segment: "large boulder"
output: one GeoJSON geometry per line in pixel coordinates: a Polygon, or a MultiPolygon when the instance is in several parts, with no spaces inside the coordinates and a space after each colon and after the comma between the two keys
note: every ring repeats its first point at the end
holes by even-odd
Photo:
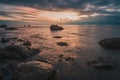
{"type": "Polygon", "coordinates": [[[1,61],[7,61],[5,60],[9,61],[12,60],[16,60],[21,61],[26,59],[33,55],[33,51],[26,47],[21,45],[22,46],[18,45],[9,45],[7,46],[1,51],[0,56],[1,61]]]}
{"type": "Polygon", "coordinates": [[[17,70],[16,68],[15,74],[13,78],[13,80],[53,80],[53,78],[55,74],[55,69],[53,65],[43,62],[37,61],[32,61],[28,62],[22,63],[18,65],[17,66],[17,70]]]}
{"type": "Polygon", "coordinates": [[[50,30],[62,30],[65,29],[60,26],[56,25],[51,25],[50,28],[50,30]]]}
{"type": "Polygon", "coordinates": [[[104,39],[99,42],[99,43],[103,48],[108,49],[120,49],[120,38],[107,38],[109,39],[104,39]]]}

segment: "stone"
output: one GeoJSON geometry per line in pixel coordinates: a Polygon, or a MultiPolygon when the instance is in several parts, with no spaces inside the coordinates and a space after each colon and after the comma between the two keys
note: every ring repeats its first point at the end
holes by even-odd
{"type": "Polygon", "coordinates": [[[53,80],[53,78],[55,74],[55,70],[54,66],[48,63],[37,61],[30,61],[28,62],[22,63],[17,65],[17,70],[16,68],[15,74],[13,78],[13,80],[53,80]]]}
{"type": "Polygon", "coordinates": [[[55,36],[52,38],[63,38],[60,36],[55,36]]]}
{"type": "Polygon", "coordinates": [[[15,61],[13,60],[18,61],[22,61],[32,56],[34,53],[31,53],[33,52],[26,47],[21,45],[15,45],[11,44],[7,46],[1,51],[0,56],[1,61],[8,61],[12,60],[15,61]]]}
{"type": "Polygon", "coordinates": [[[107,38],[109,39],[104,39],[100,41],[99,42],[99,43],[103,48],[113,50],[120,50],[120,38],[107,38]]]}
{"type": "Polygon", "coordinates": [[[7,38],[2,38],[1,41],[3,43],[4,43],[11,41],[7,38]]]}
{"type": "Polygon", "coordinates": [[[8,26],[6,24],[2,24],[1,23],[0,28],[6,28],[8,26]]]}
{"type": "Polygon", "coordinates": [[[57,42],[57,45],[62,46],[67,46],[69,45],[65,42],[57,42]]]}
{"type": "Polygon", "coordinates": [[[27,46],[31,46],[31,42],[27,41],[26,41],[22,43],[24,44],[23,45],[27,46]]]}
{"type": "Polygon", "coordinates": [[[113,70],[115,67],[116,66],[114,62],[111,58],[107,57],[100,57],[95,60],[89,61],[87,63],[89,66],[99,70],[113,70]]]}
{"type": "Polygon", "coordinates": [[[5,30],[19,30],[17,28],[13,27],[6,27],[5,30]]]}
{"type": "Polygon", "coordinates": [[[60,26],[56,25],[51,25],[50,28],[50,30],[62,30],[65,29],[60,26]]]}

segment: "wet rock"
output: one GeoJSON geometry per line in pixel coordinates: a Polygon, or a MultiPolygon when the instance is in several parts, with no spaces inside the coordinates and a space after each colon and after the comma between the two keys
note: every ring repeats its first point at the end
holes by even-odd
{"type": "Polygon", "coordinates": [[[22,61],[32,56],[34,53],[30,52],[32,51],[28,49],[28,48],[24,46],[14,45],[12,44],[7,46],[1,51],[0,56],[1,61],[5,62],[4,61],[10,62],[11,60],[11,62],[14,61],[22,61]]]}
{"type": "Polygon", "coordinates": [[[50,28],[50,30],[62,30],[65,29],[60,26],[56,25],[51,25],[50,28]]]}
{"type": "Polygon", "coordinates": [[[27,46],[31,46],[31,42],[27,41],[26,41],[22,43],[24,44],[23,45],[27,46]]]}
{"type": "Polygon", "coordinates": [[[15,69],[16,69],[15,65],[9,64],[4,64],[2,67],[3,79],[4,80],[12,80],[12,78],[14,74],[15,69]]]}
{"type": "Polygon", "coordinates": [[[52,38],[63,38],[60,36],[55,36],[52,38]]]}
{"type": "Polygon", "coordinates": [[[58,58],[61,58],[65,55],[62,54],[58,56],[60,57],[58,58]]]}
{"type": "Polygon", "coordinates": [[[3,43],[11,41],[7,38],[2,38],[1,41],[3,43]]]}
{"type": "Polygon", "coordinates": [[[99,57],[97,60],[89,61],[87,63],[89,66],[99,70],[110,70],[114,69],[116,65],[115,64],[111,58],[107,57],[99,57]]]}
{"type": "Polygon", "coordinates": [[[25,40],[21,39],[16,40],[22,42],[25,40]]]}
{"type": "Polygon", "coordinates": [[[13,27],[6,27],[5,30],[19,30],[17,28],[13,27]]]}
{"type": "Polygon", "coordinates": [[[55,74],[55,70],[53,65],[43,62],[37,61],[32,61],[28,62],[22,63],[17,66],[17,70],[15,72],[15,76],[14,74],[13,80],[53,80],[53,78],[55,74]]]}
{"type": "Polygon", "coordinates": [[[69,61],[71,60],[72,61],[75,59],[71,57],[68,57],[64,60],[69,61]]]}
{"type": "Polygon", "coordinates": [[[62,46],[67,46],[69,45],[65,42],[57,42],[57,45],[62,46]]]}
{"type": "Polygon", "coordinates": [[[107,38],[109,39],[104,39],[99,42],[99,43],[102,47],[106,49],[117,50],[119,49],[120,51],[120,38],[107,38]]]}
{"type": "Polygon", "coordinates": [[[6,24],[2,24],[1,23],[0,28],[6,28],[8,26],[6,24]]]}

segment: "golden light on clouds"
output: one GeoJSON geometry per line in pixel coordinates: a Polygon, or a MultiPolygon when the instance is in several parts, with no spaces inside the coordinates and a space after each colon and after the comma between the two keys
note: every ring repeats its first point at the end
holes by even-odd
{"type": "MultiPolygon", "coordinates": [[[[60,23],[64,23],[74,21],[79,20],[80,17],[78,16],[80,16],[79,13],[72,10],[60,11],[59,10],[57,11],[43,10],[29,7],[19,6],[20,7],[16,6],[8,6],[9,8],[13,10],[14,8],[14,14],[13,11],[9,10],[5,11],[10,13],[9,16],[3,17],[4,16],[0,16],[0,19],[3,20],[12,20],[25,22],[29,22],[32,23],[30,22],[37,23],[53,24],[56,23],[54,24],[60,23]]],[[[5,8],[7,7],[6,5],[5,8]]]]}

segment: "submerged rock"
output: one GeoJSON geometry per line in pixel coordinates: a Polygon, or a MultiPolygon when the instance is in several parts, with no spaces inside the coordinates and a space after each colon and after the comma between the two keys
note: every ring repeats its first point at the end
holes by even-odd
{"type": "Polygon", "coordinates": [[[27,41],[26,41],[22,43],[24,44],[23,45],[27,46],[31,46],[31,42],[27,41]]]}
{"type": "Polygon", "coordinates": [[[65,42],[57,42],[57,45],[62,46],[67,46],[69,45],[65,42]]]}
{"type": "Polygon", "coordinates": [[[107,57],[100,57],[96,60],[95,60],[87,62],[87,63],[89,66],[99,70],[110,70],[114,69],[116,65],[115,64],[111,58],[107,57]]]}
{"type": "Polygon", "coordinates": [[[109,39],[104,39],[99,42],[99,43],[102,47],[106,49],[110,49],[112,50],[115,49],[113,50],[117,49],[115,50],[119,49],[120,51],[120,38],[107,38],[109,39]]]}
{"type": "Polygon", "coordinates": [[[50,30],[62,30],[65,29],[60,26],[56,25],[51,25],[50,28],[50,30]]]}
{"type": "Polygon", "coordinates": [[[11,41],[8,39],[10,38],[2,38],[1,41],[3,43],[11,41]]]}
{"type": "Polygon", "coordinates": [[[16,71],[15,72],[14,79],[12,80],[52,80],[55,74],[55,70],[53,65],[43,62],[37,61],[32,61],[28,62],[22,63],[18,65],[16,71]]]}
{"type": "Polygon", "coordinates": [[[6,27],[5,30],[19,30],[17,28],[13,27],[6,27]]]}
{"type": "Polygon", "coordinates": [[[55,36],[52,38],[63,38],[60,36],[55,36]]]}
{"type": "Polygon", "coordinates": [[[26,47],[25,46],[13,45],[12,44],[7,46],[1,51],[0,56],[1,61],[5,62],[16,61],[22,61],[32,56],[34,53],[26,47]]]}
{"type": "Polygon", "coordinates": [[[6,28],[8,26],[6,24],[2,24],[1,23],[0,28],[6,28]]]}

